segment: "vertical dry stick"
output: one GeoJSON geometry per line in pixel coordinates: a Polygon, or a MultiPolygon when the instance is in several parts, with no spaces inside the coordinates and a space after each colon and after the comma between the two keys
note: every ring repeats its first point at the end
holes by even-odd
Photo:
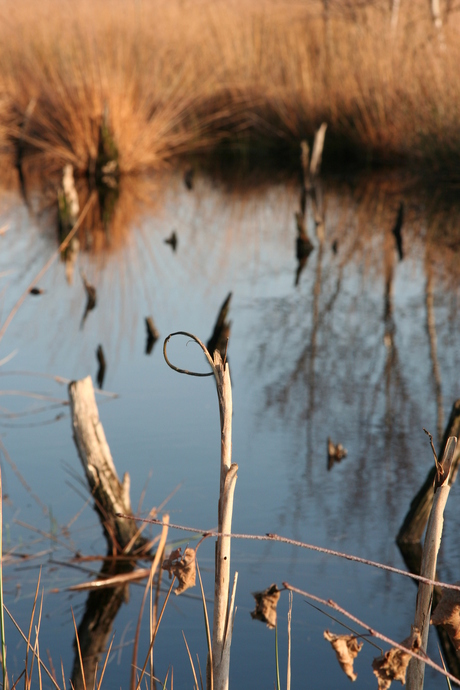
{"type": "Polygon", "coordinates": [[[286,690],[291,690],[291,643],[292,621],[293,594],[291,590],[289,593],[288,625],[288,650],[287,667],[287,671],[286,690]]]}
{"type": "Polygon", "coordinates": [[[313,148],[310,163],[310,174],[312,178],[316,177],[320,171],[322,157],[326,132],[327,128],[327,123],[322,123],[316,132],[314,138],[313,148]]]}
{"type": "MultiPolygon", "coordinates": [[[[222,536],[217,539],[216,546],[216,562],[213,630],[213,678],[215,690],[226,690],[228,686],[229,667],[230,661],[231,627],[229,619],[232,613],[228,611],[230,579],[230,560],[231,540],[230,536],[222,536]],[[228,634],[225,639],[226,629],[228,634]]],[[[231,534],[233,503],[233,497],[237,475],[238,466],[231,463],[232,449],[232,391],[228,363],[223,363],[220,354],[217,350],[214,354],[214,371],[217,384],[217,390],[219,402],[221,427],[221,456],[220,495],[218,507],[218,529],[221,534],[231,534]]]]}
{"type": "MultiPolygon", "coordinates": [[[[443,525],[443,515],[450,489],[449,475],[454,454],[459,451],[456,437],[450,437],[447,443],[441,463],[437,463],[438,475],[435,480],[435,493],[433,505],[428,523],[423,551],[421,569],[421,576],[434,580],[436,575],[437,556],[441,540],[443,525]]],[[[420,630],[422,638],[421,651],[426,653],[428,638],[430,617],[433,592],[433,586],[425,583],[420,582],[417,596],[414,626],[420,630]]],[[[412,659],[409,664],[407,675],[407,690],[423,690],[425,667],[425,661],[412,659]]]]}
{"type": "Polygon", "coordinates": [[[5,631],[4,621],[3,598],[3,540],[2,536],[3,532],[3,501],[1,469],[0,470],[0,623],[1,645],[1,658],[3,682],[3,688],[7,690],[8,684],[6,665],[6,654],[5,631]]]}
{"type": "Polygon", "coordinates": [[[169,335],[165,340],[163,350],[165,360],[170,367],[176,371],[190,375],[205,376],[210,374],[200,374],[180,369],[169,362],[166,350],[170,338],[175,335],[182,335],[192,338],[202,349],[212,369],[216,381],[220,415],[221,437],[220,494],[218,506],[218,531],[221,536],[217,537],[216,550],[214,610],[213,625],[212,656],[213,690],[228,690],[234,595],[229,607],[230,581],[230,571],[231,533],[234,489],[236,484],[238,465],[231,462],[232,456],[232,390],[228,362],[222,359],[219,350],[215,350],[213,359],[205,346],[196,336],[187,332],[178,332],[169,335]]]}

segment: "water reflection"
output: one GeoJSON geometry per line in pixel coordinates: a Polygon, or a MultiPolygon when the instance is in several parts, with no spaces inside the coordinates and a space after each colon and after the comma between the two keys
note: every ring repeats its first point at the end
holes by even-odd
{"type": "MultiPolygon", "coordinates": [[[[231,302],[232,332],[229,348],[234,394],[234,447],[241,470],[236,493],[238,531],[279,532],[385,561],[399,562],[393,539],[431,460],[421,427],[442,433],[445,409],[458,397],[458,305],[458,207],[427,195],[386,175],[344,180],[325,179],[315,198],[305,199],[304,230],[314,249],[300,270],[298,247],[299,186],[297,180],[272,183],[260,178],[209,178],[195,173],[190,191],[181,175],[166,175],[162,179],[121,181],[119,196],[105,225],[95,204],[79,232],[74,267],[97,292],[97,307],[78,330],[89,294],[80,278],[68,285],[63,264],[55,264],[41,286],[46,292],[23,306],[1,344],[5,354],[20,347],[15,369],[34,369],[77,378],[95,370],[95,351],[101,343],[106,367],[103,386],[121,393],[120,407],[105,408],[110,445],[117,448],[121,472],[130,467],[134,497],[145,481],[146,467],[155,466],[155,501],[160,502],[182,479],[188,483],[173,507],[187,524],[210,527],[215,524],[214,473],[215,431],[208,429],[215,391],[175,380],[164,370],[159,346],[146,352],[146,315],[152,314],[156,337],[181,329],[192,331],[204,340],[211,335],[220,308],[231,302]],[[325,453],[329,437],[347,449],[347,458],[328,473],[325,453]],[[176,251],[170,241],[174,227],[176,251]]],[[[238,652],[244,660],[259,633],[244,619],[252,604],[245,595],[285,576],[287,568],[300,583],[307,574],[327,596],[350,597],[350,606],[384,609],[402,628],[412,608],[411,591],[393,580],[352,575],[343,564],[316,561],[266,548],[255,554],[235,546],[242,585],[240,635],[249,643],[238,652]]],[[[15,230],[2,236],[1,272],[13,268],[15,273],[3,295],[5,316],[18,293],[58,245],[54,183],[43,189],[28,182],[29,208],[5,192],[0,226],[7,221],[15,230]]],[[[58,479],[62,455],[74,463],[67,420],[49,441],[44,434],[28,439],[8,436],[10,455],[25,465],[46,506],[60,500],[55,487],[44,486],[28,445],[50,447],[47,461],[58,479]]],[[[446,545],[440,561],[440,573],[454,573],[460,538],[453,513],[446,521],[446,545]]],[[[76,181],[81,207],[90,196],[84,180],[76,181]]],[[[86,536],[74,535],[80,549],[94,548],[86,536]]],[[[253,665],[266,685],[271,681],[270,671],[253,665]]],[[[120,630],[135,613],[118,612],[120,630]]],[[[2,430],[19,419],[1,417],[2,430]]],[[[176,649],[166,648],[163,656],[172,662],[176,649]]],[[[31,388],[19,376],[13,387],[31,388]]],[[[55,510],[64,514],[71,509],[59,502],[55,510]]],[[[224,342],[231,325],[224,315],[224,342]]],[[[235,668],[242,688],[248,679],[235,668]]],[[[195,356],[190,346],[178,358],[195,356]]],[[[326,678],[322,687],[341,682],[326,678]]],[[[299,679],[307,668],[299,663],[299,679]]],[[[314,663],[308,653],[302,664],[314,663]]]]}

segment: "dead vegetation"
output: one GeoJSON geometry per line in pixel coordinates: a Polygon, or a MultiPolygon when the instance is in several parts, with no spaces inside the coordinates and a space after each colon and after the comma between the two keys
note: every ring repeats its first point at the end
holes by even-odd
{"type": "Polygon", "coordinates": [[[6,0],[1,9],[0,147],[15,151],[17,164],[32,163],[50,170],[71,163],[78,172],[92,172],[99,154],[101,126],[106,121],[111,130],[119,156],[119,170],[123,173],[137,173],[161,166],[175,156],[209,150],[230,137],[233,142],[287,147],[312,133],[323,120],[328,123],[331,150],[387,162],[414,160],[452,169],[458,160],[460,21],[454,2],[444,11],[442,29],[435,28],[427,2],[402,3],[396,16],[388,3],[377,0],[356,4],[337,0],[327,3],[311,0],[303,5],[287,0],[258,0],[252,3],[175,0],[169,3],[107,0],[56,3],[6,0]]]}

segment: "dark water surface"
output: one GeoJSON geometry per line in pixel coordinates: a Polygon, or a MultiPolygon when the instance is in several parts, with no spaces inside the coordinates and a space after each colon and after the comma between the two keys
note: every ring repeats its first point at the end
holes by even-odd
{"type": "MultiPolygon", "coordinates": [[[[85,252],[84,237],[72,285],[66,282],[63,262],[56,261],[39,284],[45,294],[27,297],[0,344],[0,360],[14,351],[16,355],[0,368],[0,433],[4,500],[5,550],[12,552],[5,570],[5,602],[23,629],[27,630],[40,566],[44,595],[40,639],[41,656],[49,652],[59,677],[61,658],[66,676],[70,675],[74,656],[71,606],[79,622],[87,596],[65,591],[99,570],[99,562],[85,563],[86,572],[68,566],[74,553],[103,555],[107,546],[87,496],[82,469],[72,440],[66,386],[42,374],[74,379],[97,374],[96,347],[102,343],[107,361],[104,389],[120,397],[97,396],[101,418],[119,475],[130,472],[132,504],[135,508],[149,477],[141,512],[145,514],[175,491],[166,508],[172,522],[207,529],[216,526],[220,444],[218,407],[213,380],[182,377],[165,366],[161,341],[172,331],[186,330],[207,341],[224,298],[232,290],[229,358],[233,385],[233,460],[239,464],[233,523],[235,533],[275,533],[405,568],[394,539],[411,501],[433,461],[423,426],[438,439],[459,391],[459,212],[421,192],[401,192],[400,183],[380,179],[324,182],[325,238],[320,244],[310,212],[307,227],[315,247],[296,285],[295,220],[299,200],[296,184],[283,183],[235,189],[198,177],[191,192],[174,176],[165,183],[155,181],[149,204],[134,203],[118,218],[119,230],[85,252]],[[404,259],[399,261],[392,230],[400,201],[405,201],[404,259]],[[86,298],[79,270],[97,287],[97,305],[80,328],[86,298]],[[145,355],[145,316],[152,314],[162,337],[149,356],[145,355]],[[327,471],[327,436],[347,447],[348,457],[327,471]],[[176,252],[163,241],[175,229],[179,240],[176,252]],[[44,399],[18,396],[18,392],[38,394],[44,399]]],[[[280,544],[234,540],[231,567],[239,573],[231,666],[232,688],[272,688],[275,677],[275,633],[250,617],[253,592],[283,580],[326,599],[331,598],[373,627],[399,641],[409,635],[417,590],[411,580],[344,560],[280,544]]],[[[12,190],[0,196],[0,266],[1,324],[26,287],[58,245],[51,215],[36,198],[29,210],[12,190]]],[[[295,596],[292,629],[292,688],[328,689],[348,686],[322,631],[343,629],[295,596]]],[[[194,686],[182,632],[204,671],[207,645],[198,588],[190,594],[169,601],[155,647],[156,674],[163,679],[172,664],[176,689],[194,686]]],[[[130,585],[129,602],[122,607],[114,624],[115,642],[103,686],[128,689],[132,642],[144,586],[130,585]]],[[[449,499],[438,569],[442,580],[459,580],[459,485],[455,485],[449,499]]],[[[170,359],[186,369],[204,369],[203,359],[196,346],[179,339],[170,344],[170,359]]],[[[370,665],[378,650],[366,644],[355,664],[358,675],[355,688],[377,687],[370,665]]],[[[9,673],[22,671],[25,649],[9,620],[7,626],[9,673]]],[[[213,597],[213,545],[209,539],[198,551],[208,600],[213,597]]],[[[280,665],[285,679],[287,595],[282,594],[279,606],[280,665]]],[[[148,615],[144,615],[140,660],[142,665],[148,641],[148,615]]],[[[425,688],[438,688],[444,681],[428,670],[425,688]]],[[[433,659],[439,659],[434,633],[428,650],[433,659]]],[[[188,534],[171,530],[169,539],[186,540],[188,534]]]]}

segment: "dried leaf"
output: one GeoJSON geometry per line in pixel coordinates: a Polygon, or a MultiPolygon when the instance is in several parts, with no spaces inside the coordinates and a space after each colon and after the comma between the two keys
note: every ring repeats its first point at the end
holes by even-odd
{"type": "Polygon", "coordinates": [[[324,634],[324,638],[330,642],[336,654],[339,663],[342,669],[351,681],[356,681],[357,675],[354,671],[353,666],[354,660],[363,646],[363,642],[359,643],[355,635],[336,635],[325,629],[324,634]]]}
{"type": "Polygon", "coordinates": [[[276,584],[273,584],[262,592],[253,593],[256,603],[255,610],[251,612],[252,618],[266,623],[268,627],[272,629],[276,627],[277,615],[276,609],[280,594],[276,584]]]}
{"type": "Polygon", "coordinates": [[[170,578],[174,575],[178,578],[179,583],[175,591],[176,596],[189,588],[195,586],[196,578],[196,553],[194,549],[186,548],[183,556],[181,553],[181,548],[176,548],[162,564],[162,569],[167,570],[170,578]]]}
{"type": "MultiPolygon", "coordinates": [[[[391,684],[392,680],[398,680],[404,685],[406,681],[406,673],[408,664],[412,656],[397,648],[392,648],[383,655],[374,659],[372,665],[374,672],[378,679],[378,690],[388,690],[391,684]]],[[[420,648],[421,642],[421,638],[419,630],[413,626],[411,635],[400,643],[401,645],[412,651],[416,651],[420,648]]]]}
{"type": "MultiPolygon", "coordinates": [[[[457,652],[460,652],[460,592],[455,590],[443,590],[441,600],[432,614],[430,622],[435,625],[442,625],[448,634],[457,652]]],[[[460,585],[460,581],[454,584],[460,585]]]]}

